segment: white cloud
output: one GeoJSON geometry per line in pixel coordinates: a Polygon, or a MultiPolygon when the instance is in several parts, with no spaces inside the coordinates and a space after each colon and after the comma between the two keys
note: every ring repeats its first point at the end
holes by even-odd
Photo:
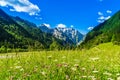
{"type": "Polygon", "coordinates": [[[11,7],[10,10],[10,11],[23,12],[28,13],[30,15],[38,15],[38,14],[40,11],[39,7],[36,5],[32,3],[28,0],[0,0],[0,6],[5,7],[9,7],[7,6],[11,7]]]}
{"type": "Polygon", "coordinates": [[[7,8],[7,3],[4,1],[0,1],[0,6],[6,6],[7,8]]]}
{"type": "Polygon", "coordinates": [[[69,27],[73,28],[75,26],[72,25],[69,27]]]}
{"type": "Polygon", "coordinates": [[[105,20],[107,20],[111,18],[111,16],[107,16],[106,18],[105,16],[105,20]]]}
{"type": "Polygon", "coordinates": [[[102,12],[98,12],[98,16],[99,14],[100,16],[104,14],[102,12]]]}
{"type": "Polygon", "coordinates": [[[88,27],[88,30],[91,30],[95,27],[88,27]]]}
{"type": "Polygon", "coordinates": [[[97,22],[102,23],[107,20],[111,18],[111,16],[103,17],[105,16],[100,16],[97,21],[97,22]]]}
{"type": "Polygon", "coordinates": [[[106,18],[103,16],[101,16],[97,19],[104,20],[106,18]]]}
{"type": "Polygon", "coordinates": [[[55,27],[60,28],[66,28],[66,25],[64,24],[59,24],[55,27]]]}
{"type": "Polygon", "coordinates": [[[105,11],[110,14],[113,12],[110,10],[105,11]]]}
{"type": "Polygon", "coordinates": [[[97,20],[98,23],[103,23],[105,21],[103,20],[97,20]]]}
{"type": "Polygon", "coordinates": [[[46,27],[51,28],[50,24],[43,23],[46,27]]]}
{"type": "Polygon", "coordinates": [[[109,10],[107,10],[105,14],[108,16],[104,16],[102,12],[99,11],[98,14],[99,16],[97,21],[98,23],[102,23],[110,18],[111,18],[111,16],[107,14],[111,14],[113,12],[109,10]]]}
{"type": "Polygon", "coordinates": [[[101,16],[97,19],[100,20],[109,20],[107,19],[111,18],[111,16],[103,17],[105,16],[101,16]]]}

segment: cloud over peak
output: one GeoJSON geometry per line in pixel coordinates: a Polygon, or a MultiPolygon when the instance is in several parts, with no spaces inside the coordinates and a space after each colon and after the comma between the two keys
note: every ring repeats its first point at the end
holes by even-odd
{"type": "Polygon", "coordinates": [[[46,27],[51,28],[50,24],[43,23],[46,27]]]}
{"type": "Polygon", "coordinates": [[[55,27],[60,28],[66,28],[66,25],[64,24],[59,24],[55,27]]]}
{"type": "Polygon", "coordinates": [[[88,30],[91,30],[95,27],[88,27],[88,30]]]}
{"type": "Polygon", "coordinates": [[[10,11],[23,12],[28,13],[30,15],[38,15],[38,14],[40,11],[39,7],[36,5],[32,3],[28,0],[0,0],[0,6],[5,7],[11,7],[10,10],[10,11]]]}

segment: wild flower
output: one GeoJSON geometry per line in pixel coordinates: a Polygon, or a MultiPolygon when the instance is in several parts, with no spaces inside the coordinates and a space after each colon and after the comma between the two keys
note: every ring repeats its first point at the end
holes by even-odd
{"type": "Polygon", "coordinates": [[[79,67],[79,64],[75,64],[74,67],[79,67]]]}
{"type": "Polygon", "coordinates": [[[46,58],[50,59],[52,58],[52,57],[51,55],[46,58]]]}
{"type": "Polygon", "coordinates": [[[67,56],[63,56],[62,59],[65,59],[66,57],[67,56]]]}
{"type": "Polygon", "coordinates": [[[71,69],[72,71],[76,71],[77,70],[76,67],[72,67],[71,69]]]}
{"type": "Polygon", "coordinates": [[[120,80],[120,76],[116,78],[118,79],[116,80],[120,80]]]}
{"type": "Polygon", "coordinates": [[[96,76],[88,76],[88,78],[94,78],[96,76]]]}
{"type": "Polygon", "coordinates": [[[20,70],[21,72],[25,70],[23,69],[22,67],[20,70]]]}
{"type": "Polygon", "coordinates": [[[10,67],[10,69],[13,69],[13,67],[10,67]]]}
{"type": "Polygon", "coordinates": [[[20,69],[22,66],[15,66],[16,69],[20,69]]]}
{"type": "Polygon", "coordinates": [[[62,66],[66,67],[70,66],[66,63],[62,66]]]}
{"type": "Polygon", "coordinates": [[[57,62],[59,60],[55,59],[54,62],[57,62]]]}
{"type": "Polygon", "coordinates": [[[10,80],[14,80],[14,76],[10,76],[9,79],[10,80]]]}
{"type": "Polygon", "coordinates": [[[19,61],[16,63],[19,64],[21,62],[19,61]]]}
{"type": "Polygon", "coordinates": [[[117,73],[116,76],[120,76],[120,73],[117,73]]]}
{"type": "Polygon", "coordinates": [[[66,80],[70,80],[70,79],[69,75],[66,75],[66,80]]]}
{"type": "Polygon", "coordinates": [[[92,79],[90,80],[96,80],[95,76],[89,76],[87,77],[92,79]]]}
{"type": "Polygon", "coordinates": [[[103,74],[109,76],[113,75],[112,74],[108,72],[104,72],[103,74]]]}
{"type": "Polygon", "coordinates": [[[45,73],[44,71],[40,73],[44,76],[46,76],[46,72],[45,73]]]}
{"type": "Polygon", "coordinates": [[[92,80],[98,80],[96,78],[92,78],[92,80]]]}
{"type": "Polygon", "coordinates": [[[84,67],[80,69],[83,71],[85,71],[87,69],[84,67]]]}
{"type": "Polygon", "coordinates": [[[109,80],[113,80],[115,79],[109,78],[106,79],[109,80]]]}
{"type": "Polygon", "coordinates": [[[30,74],[26,73],[24,73],[23,76],[23,78],[28,77],[30,77],[30,74]]]}
{"type": "Polygon", "coordinates": [[[95,70],[91,72],[95,73],[98,73],[100,71],[95,70]]]}
{"type": "Polygon", "coordinates": [[[97,57],[93,57],[95,58],[90,58],[90,60],[95,61],[99,60],[99,58],[97,57]]]}
{"type": "Polygon", "coordinates": [[[87,78],[87,76],[81,76],[81,78],[87,78]]]}

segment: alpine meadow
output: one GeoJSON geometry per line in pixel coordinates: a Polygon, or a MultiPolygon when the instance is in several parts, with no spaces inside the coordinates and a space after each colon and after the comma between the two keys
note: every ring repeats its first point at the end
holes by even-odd
{"type": "Polygon", "coordinates": [[[100,0],[95,0],[91,1],[85,0],[69,0],[71,1],[63,0],[50,1],[46,0],[12,0],[14,1],[6,0],[0,0],[0,80],[120,80],[120,4],[119,6],[120,1],[100,0]]]}

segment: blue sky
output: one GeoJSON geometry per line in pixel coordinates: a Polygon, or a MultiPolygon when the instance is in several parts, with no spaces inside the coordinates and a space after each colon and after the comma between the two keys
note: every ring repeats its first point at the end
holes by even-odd
{"type": "Polygon", "coordinates": [[[17,16],[21,17],[22,18],[30,21],[38,25],[42,24],[43,23],[47,23],[45,24],[52,28],[62,25],[60,26],[67,27],[73,27],[81,32],[85,34],[86,33],[90,30],[95,26],[103,22],[108,19],[119,10],[120,10],[120,0],[85,0],[10,0],[0,0],[0,8],[1,8],[10,15],[17,16]]]}

